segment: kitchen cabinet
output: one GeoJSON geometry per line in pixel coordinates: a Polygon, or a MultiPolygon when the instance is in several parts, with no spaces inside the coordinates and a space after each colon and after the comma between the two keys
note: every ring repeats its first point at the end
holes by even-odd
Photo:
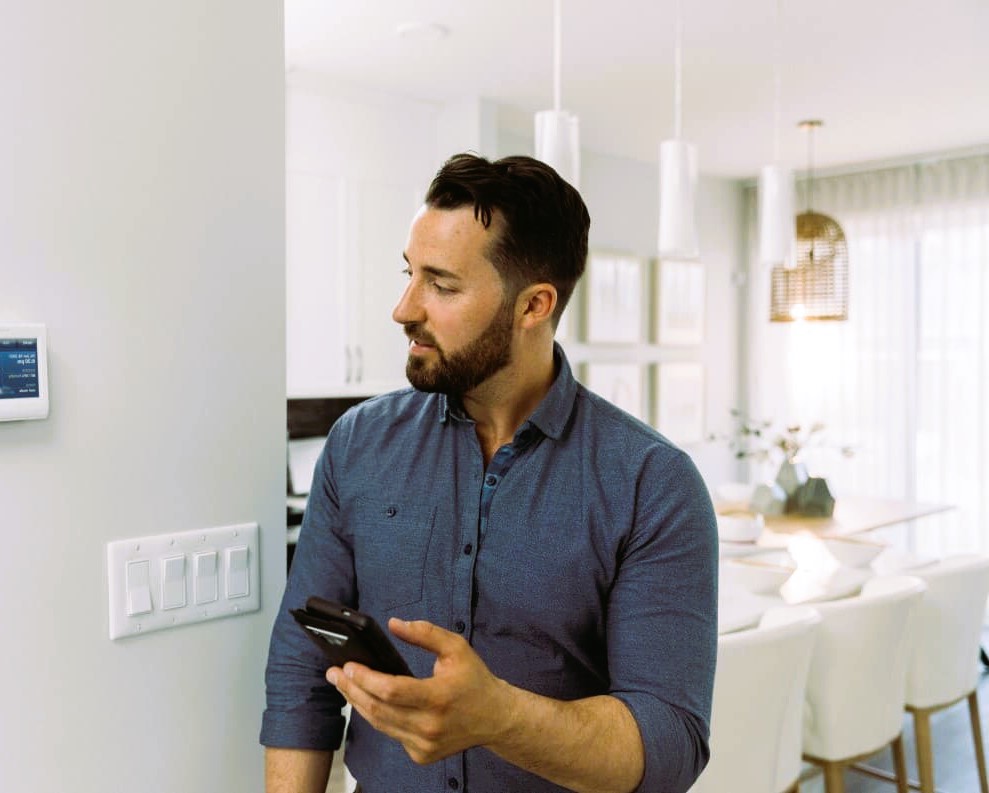
{"type": "Polygon", "coordinates": [[[391,312],[405,285],[403,253],[409,226],[421,199],[419,187],[406,183],[332,176],[322,173],[288,170],[286,185],[287,356],[287,389],[289,397],[348,396],[371,395],[407,385],[404,375],[407,343],[401,328],[392,321],[391,312]]]}

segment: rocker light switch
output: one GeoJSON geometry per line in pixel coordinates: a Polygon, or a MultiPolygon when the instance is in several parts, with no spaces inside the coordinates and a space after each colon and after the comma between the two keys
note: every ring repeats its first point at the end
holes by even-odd
{"type": "Polygon", "coordinates": [[[150,586],[150,561],[145,560],[127,562],[126,570],[127,616],[134,616],[151,612],[152,608],[150,586]]]}
{"type": "Polygon", "coordinates": [[[247,546],[239,546],[226,549],[226,598],[246,597],[249,593],[249,550],[247,546]]]}
{"type": "Polygon", "coordinates": [[[185,555],[169,557],[161,560],[161,582],[162,592],[161,601],[163,610],[179,608],[186,606],[185,555]]]}
{"type": "Polygon", "coordinates": [[[195,602],[198,605],[214,602],[218,599],[218,582],[217,555],[216,551],[207,551],[195,554],[193,558],[195,602]]]}

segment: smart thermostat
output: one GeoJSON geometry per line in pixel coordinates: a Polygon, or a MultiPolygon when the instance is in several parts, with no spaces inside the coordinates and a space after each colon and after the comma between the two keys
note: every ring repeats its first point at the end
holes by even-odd
{"type": "Polygon", "coordinates": [[[49,397],[47,367],[47,334],[45,324],[9,323],[0,321],[0,421],[48,418],[49,411],[49,397]]]}

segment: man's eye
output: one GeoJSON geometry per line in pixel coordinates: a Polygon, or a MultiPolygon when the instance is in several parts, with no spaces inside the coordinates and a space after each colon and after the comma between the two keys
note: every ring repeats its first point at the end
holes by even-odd
{"type": "Polygon", "coordinates": [[[455,290],[443,286],[437,282],[433,281],[431,285],[438,293],[443,294],[452,294],[455,290]]]}

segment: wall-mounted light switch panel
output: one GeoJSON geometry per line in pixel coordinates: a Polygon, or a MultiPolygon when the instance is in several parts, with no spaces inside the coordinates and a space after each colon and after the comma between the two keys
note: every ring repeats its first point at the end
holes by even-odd
{"type": "Polygon", "coordinates": [[[115,541],[107,544],[109,595],[109,633],[111,639],[133,636],[187,624],[256,611],[260,608],[259,569],[259,530],[256,522],[115,541]]]}

